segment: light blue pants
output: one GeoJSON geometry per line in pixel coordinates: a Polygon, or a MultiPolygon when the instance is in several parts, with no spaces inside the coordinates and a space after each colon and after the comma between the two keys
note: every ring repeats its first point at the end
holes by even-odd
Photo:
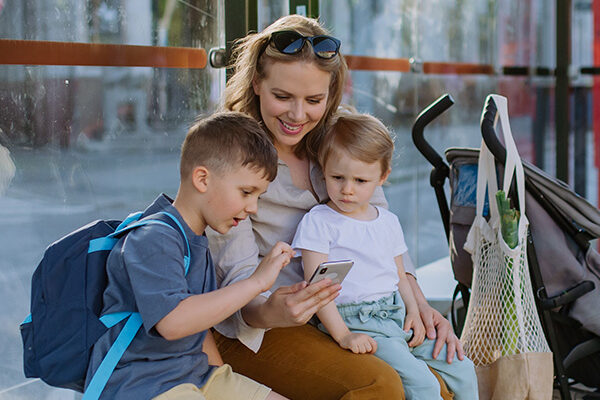
{"type": "MultiPolygon", "coordinates": [[[[407,333],[403,331],[405,308],[399,292],[374,302],[355,303],[338,306],[338,310],[351,331],[355,332],[364,333],[374,338],[378,346],[375,355],[385,361],[397,371],[403,382],[407,400],[424,400],[441,399],[439,383],[435,377],[428,369],[428,365],[439,373],[455,396],[455,400],[469,400],[478,399],[477,380],[473,364],[467,357],[462,361],[455,358],[451,364],[446,363],[446,346],[444,346],[437,359],[433,359],[432,354],[435,342],[426,338],[422,344],[416,347],[409,347],[407,343],[412,335],[412,331],[407,333]]],[[[323,326],[319,324],[320,329],[325,330],[323,326]]]]}

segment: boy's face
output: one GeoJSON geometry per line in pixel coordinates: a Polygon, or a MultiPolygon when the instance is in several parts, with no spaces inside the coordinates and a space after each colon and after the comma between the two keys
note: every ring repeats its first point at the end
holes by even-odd
{"type": "Polygon", "coordinates": [[[258,197],[265,192],[270,182],[266,178],[263,171],[244,166],[219,174],[213,174],[207,187],[207,205],[204,217],[205,223],[216,231],[222,234],[226,233],[249,215],[257,212],[257,205],[258,197]]]}
{"type": "Polygon", "coordinates": [[[381,162],[367,163],[353,158],[345,151],[333,151],[330,155],[326,163],[326,167],[324,172],[327,190],[330,198],[329,204],[334,209],[340,213],[355,218],[360,218],[366,214],[369,208],[369,202],[377,186],[381,186],[387,177],[387,173],[382,176],[381,166],[381,162]]]}

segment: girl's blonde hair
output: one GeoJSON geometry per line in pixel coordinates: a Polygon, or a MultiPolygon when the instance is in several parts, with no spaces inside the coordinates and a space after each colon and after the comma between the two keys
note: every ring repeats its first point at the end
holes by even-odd
{"type": "MultiPolygon", "coordinates": [[[[310,43],[306,43],[299,53],[291,55],[281,53],[273,46],[269,44],[272,32],[287,30],[293,30],[304,36],[328,35],[329,33],[321,26],[317,20],[297,15],[289,15],[279,19],[259,33],[250,34],[235,42],[232,58],[234,62],[232,66],[233,74],[226,85],[224,109],[248,113],[258,121],[262,121],[258,96],[254,93],[253,80],[259,81],[266,78],[266,66],[270,63],[278,62],[289,63],[297,61],[312,62],[320,69],[330,73],[331,77],[325,113],[315,128],[305,136],[295,149],[295,153],[301,157],[307,156],[313,160],[317,160],[317,153],[323,134],[324,128],[340,103],[343,95],[343,87],[348,69],[346,63],[341,53],[330,59],[323,59],[316,57],[310,43]]],[[[266,132],[272,137],[271,133],[266,132]]]]}
{"type": "Polygon", "coordinates": [[[342,111],[336,114],[331,124],[325,133],[318,152],[318,160],[323,170],[331,154],[341,151],[345,151],[353,158],[369,164],[380,162],[381,166],[381,176],[385,175],[391,167],[394,148],[394,141],[390,132],[380,120],[368,114],[362,114],[354,112],[342,111]]]}

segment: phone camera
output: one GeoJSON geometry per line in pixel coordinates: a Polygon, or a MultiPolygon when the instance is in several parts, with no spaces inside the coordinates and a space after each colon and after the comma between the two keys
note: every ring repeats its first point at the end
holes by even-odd
{"type": "Polygon", "coordinates": [[[319,274],[325,274],[327,272],[327,268],[322,268],[324,269],[320,270],[319,274]]]}

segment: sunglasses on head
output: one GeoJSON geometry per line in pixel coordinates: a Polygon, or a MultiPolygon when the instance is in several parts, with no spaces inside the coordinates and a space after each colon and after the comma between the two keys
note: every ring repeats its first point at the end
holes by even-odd
{"type": "Polygon", "coordinates": [[[281,53],[291,55],[299,53],[305,45],[306,41],[310,42],[314,53],[318,57],[324,59],[330,59],[334,57],[338,54],[341,43],[340,40],[330,36],[325,35],[311,36],[304,36],[297,32],[289,30],[272,32],[269,42],[272,42],[276,49],[281,53]]]}

